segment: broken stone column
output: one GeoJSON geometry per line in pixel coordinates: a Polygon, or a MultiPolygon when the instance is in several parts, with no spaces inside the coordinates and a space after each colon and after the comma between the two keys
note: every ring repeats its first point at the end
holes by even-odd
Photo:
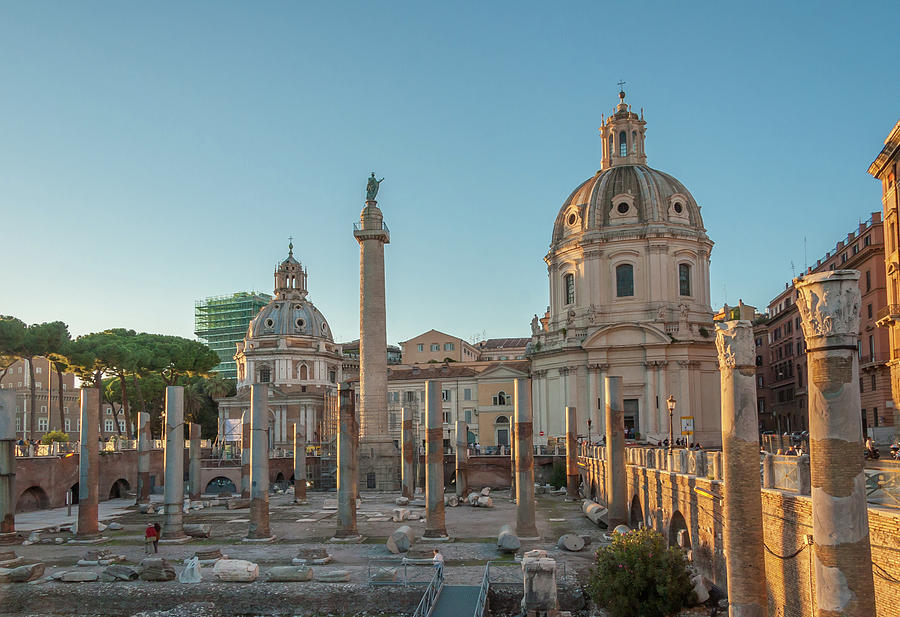
{"type": "Polygon", "coordinates": [[[579,477],[577,459],[577,417],[576,408],[572,406],[566,406],[566,472],[567,488],[566,499],[571,500],[577,500],[578,496],[579,477]]]}
{"type": "Polygon", "coordinates": [[[15,424],[16,402],[16,391],[11,389],[0,390],[0,544],[16,542],[15,523],[16,500],[15,487],[15,447],[16,439],[15,424]]]}
{"type": "Polygon", "coordinates": [[[523,609],[527,617],[534,617],[557,614],[558,606],[556,579],[556,561],[548,557],[547,550],[533,550],[525,553],[522,560],[524,590],[523,609]]]}
{"type": "Polygon", "coordinates": [[[414,440],[412,411],[404,406],[401,410],[401,449],[402,465],[401,472],[402,476],[401,480],[402,496],[413,499],[415,491],[415,479],[413,462],[415,454],[415,445],[414,440]]]}
{"type": "Polygon", "coordinates": [[[516,457],[514,461],[516,480],[516,531],[518,536],[528,538],[539,537],[535,522],[533,431],[531,399],[531,381],[527,378],[517,378],[514,383],[514,420],[516,440],[516,457]]]}
{"type": "Polygon", "coordinates": [[[268,425],[269,418],[268,403],[269,384],[251,384],[250,421],[251,434],[250,439],[250,519],[247,540],[273,540],[270,530],[269,517],[269,458],[268,425]]]}
{"type": "Polygon", "coordinates": [[[184,451],[183,386],[167,386],[165,402],[165,442],[164,465],[165,474],[164,497],[164,520],[162,541],[179,541],[187,537],[183,530],[184,474],[184,451]]]}
{"type": "Polygon", "coordinates": [[[201,497],[201,450],[200,446],[201,428],[199,424],[193,423],[189,423],[189,496],[191,501],[199,501],[201,497]]]}
{"type": "Polygon", "coordinates": [[[456,496],[463,499],[468,493],[467,473],[468,451],[468,444],[467,439],[468,427],[465,421],[457,420],[455,427],[456,465],[456,496]]]}
{"type": "Polygon", "coordinates": [[[794,281],[798,294],[797,303],[807,346],[809,405],[809,431],[814,550],[816,617],[836,615],[859,616],[876,614],[865,484],[862,429],[859,415],[860,405],[858,351],[860,292],[858,285],[859,272],[852,270],[835,270],[828,272],[800,277],[794,281]]]}
{"type": "Polygon", "coordinates": [[[99,391],[95,388],[82,388],[80,404],[80,448],[79,471],[79,496],[76,538],[84,540],[98,538],[99,464],[98,423],[99,391]]]}
{"type": "Polygon", "coordinates": [[[302,422],[293,424],[294,430],[294,448],[293,452],[294,462],[294,504],[307,504],[307,485],[306,456],[306,427],[302,422]]]}
{"type": "Polygon", "coordinates": [[[249,410],[245,410],[241,415],[242,427],[241,452],[241,499],[248,499],[250,495],[250,445],[251,439],[250,418],[250,414],[249,410]]]}
{"type": "Polygon", "coordinates": [[[335,539],[351,539],[360,538],[357,529],[357,513],[356,508],[357,486],[355,478],[358,472],[358,458],[356,450],[357,441],[353,435],[358,435],[359,427],[355,414],[354,393],[348,384],[344,383],[339,386],[339,417],[337,463],[337,480],[338,508],[337,517],[338,525],[335,535],[335,539]]]}
{"type": "Polygon", "coordinates": [[[723,470],[724,513],[723,540],[726,557],[729,617],[766,617],[768,609],[762,525],[762,509],[759,466],[758,423],[756,393],[755,360],[756,351],[751,321],[735,321],[717,322],[717,342],[721,385],[721,424],[724,461],[723,470]]]}
{"type": "Polygon", "coordinates": [[[605,447],[606,469],[605,477],[608,515],[608,525],[611,529],[621,524],[628,524],[628,509],[626,487],[625,448],[624,415],[622,377],[608,375],[605,379],[605,401],[606,449],[605,447]]]}
{"type": "Polygon", "coordinates": [[[151,446],[150,417],[149,413],[143,412],[138,412],[138,465],[137,488],[137,502],[142,504],[149,503],[150,499],[150,448],[151,446]]]}
{"type": "Polygon", "coordinates": [[[426,394],[425,409],[426,415],[426,528],[423,536],[427,538],[447,538],[445,523],[444,500],[444,482],[442,432],[443,415],[442,411],[441,382],[433,380],[425,380],[426,394]]]}

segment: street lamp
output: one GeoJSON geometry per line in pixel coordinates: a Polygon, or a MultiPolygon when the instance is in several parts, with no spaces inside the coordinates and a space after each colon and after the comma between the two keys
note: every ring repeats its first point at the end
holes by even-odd
{"type": "Polygon", "coordinates": [[[592,442],[591,439],[591,433],[592,419],[588,418],[587,420],[588,434],[588,446],[590,446],[592,442]]]}
{"type": "Polygon", "coordinates": [[[666,401],[669,413],[669,449],[672,449],[674,444],[673,423],[673,416],[676,405],[676,400],[673,395],[669,395],[666,401]]]}

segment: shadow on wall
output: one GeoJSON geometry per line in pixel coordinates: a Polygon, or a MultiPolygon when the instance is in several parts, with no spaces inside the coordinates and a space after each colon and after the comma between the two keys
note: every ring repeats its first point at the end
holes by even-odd
{"type": "Polygon", "coordinates": [[[119,499],[128,497],[128,494],[130,490],[130,484],[124,479],[120,478],[114,482],[109,491],[109,499],[119,499]]]}
{"type": "Polygon", "coordinates": [[[32,486],[21,493],[16,503],[16,513],[30,512],[41,509],[47,509],[49,506],[49,499],[45,491],[40,486],[32,486]]]}

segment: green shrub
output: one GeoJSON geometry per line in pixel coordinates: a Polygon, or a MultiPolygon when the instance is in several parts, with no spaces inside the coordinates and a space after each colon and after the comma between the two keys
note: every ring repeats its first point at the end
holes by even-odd
{"type": "Polygon", "coordinates": [[[566,475],[566,469],[564,464],[558,461],[554,461],[552,470],[549,481],[550,485],[557,489],[566,486],[567,482],[566,475]]]}
{"type": "Polygon", "coordinates": [[[62,431],[55,430],[44,434],[41,440],[41,443],[47,445],[51,444],[53,442],[69,442],[69,435],[62,431]]]}
{"type": "Polygon", "coordinates": [[[681,548],[667,547],[664,537],[655,530],[646,529],[632,531],[626,534],[615,534],[611,545],[600,549],[596,552],[596,566],[592,569],[587,587],[588,594],[598,606],[605,608],[612,617],[664,617],[675,613],[695,600],[686,566],[686,560],[681,548]]]}

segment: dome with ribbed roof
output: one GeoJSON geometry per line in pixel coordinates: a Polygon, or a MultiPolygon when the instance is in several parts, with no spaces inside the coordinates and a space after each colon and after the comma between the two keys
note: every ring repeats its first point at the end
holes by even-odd
{"type": "Polygon", "coordinates": [[[672,225],[704,231],[700,209],[690,192],[676,179],[670,175],[641,164],[624,164],[602,169],[575,189],[561,207],[555,221],[553,233],[553,244],[573,234],[623,226],[643,226],[655,223],[672,225]]]}

